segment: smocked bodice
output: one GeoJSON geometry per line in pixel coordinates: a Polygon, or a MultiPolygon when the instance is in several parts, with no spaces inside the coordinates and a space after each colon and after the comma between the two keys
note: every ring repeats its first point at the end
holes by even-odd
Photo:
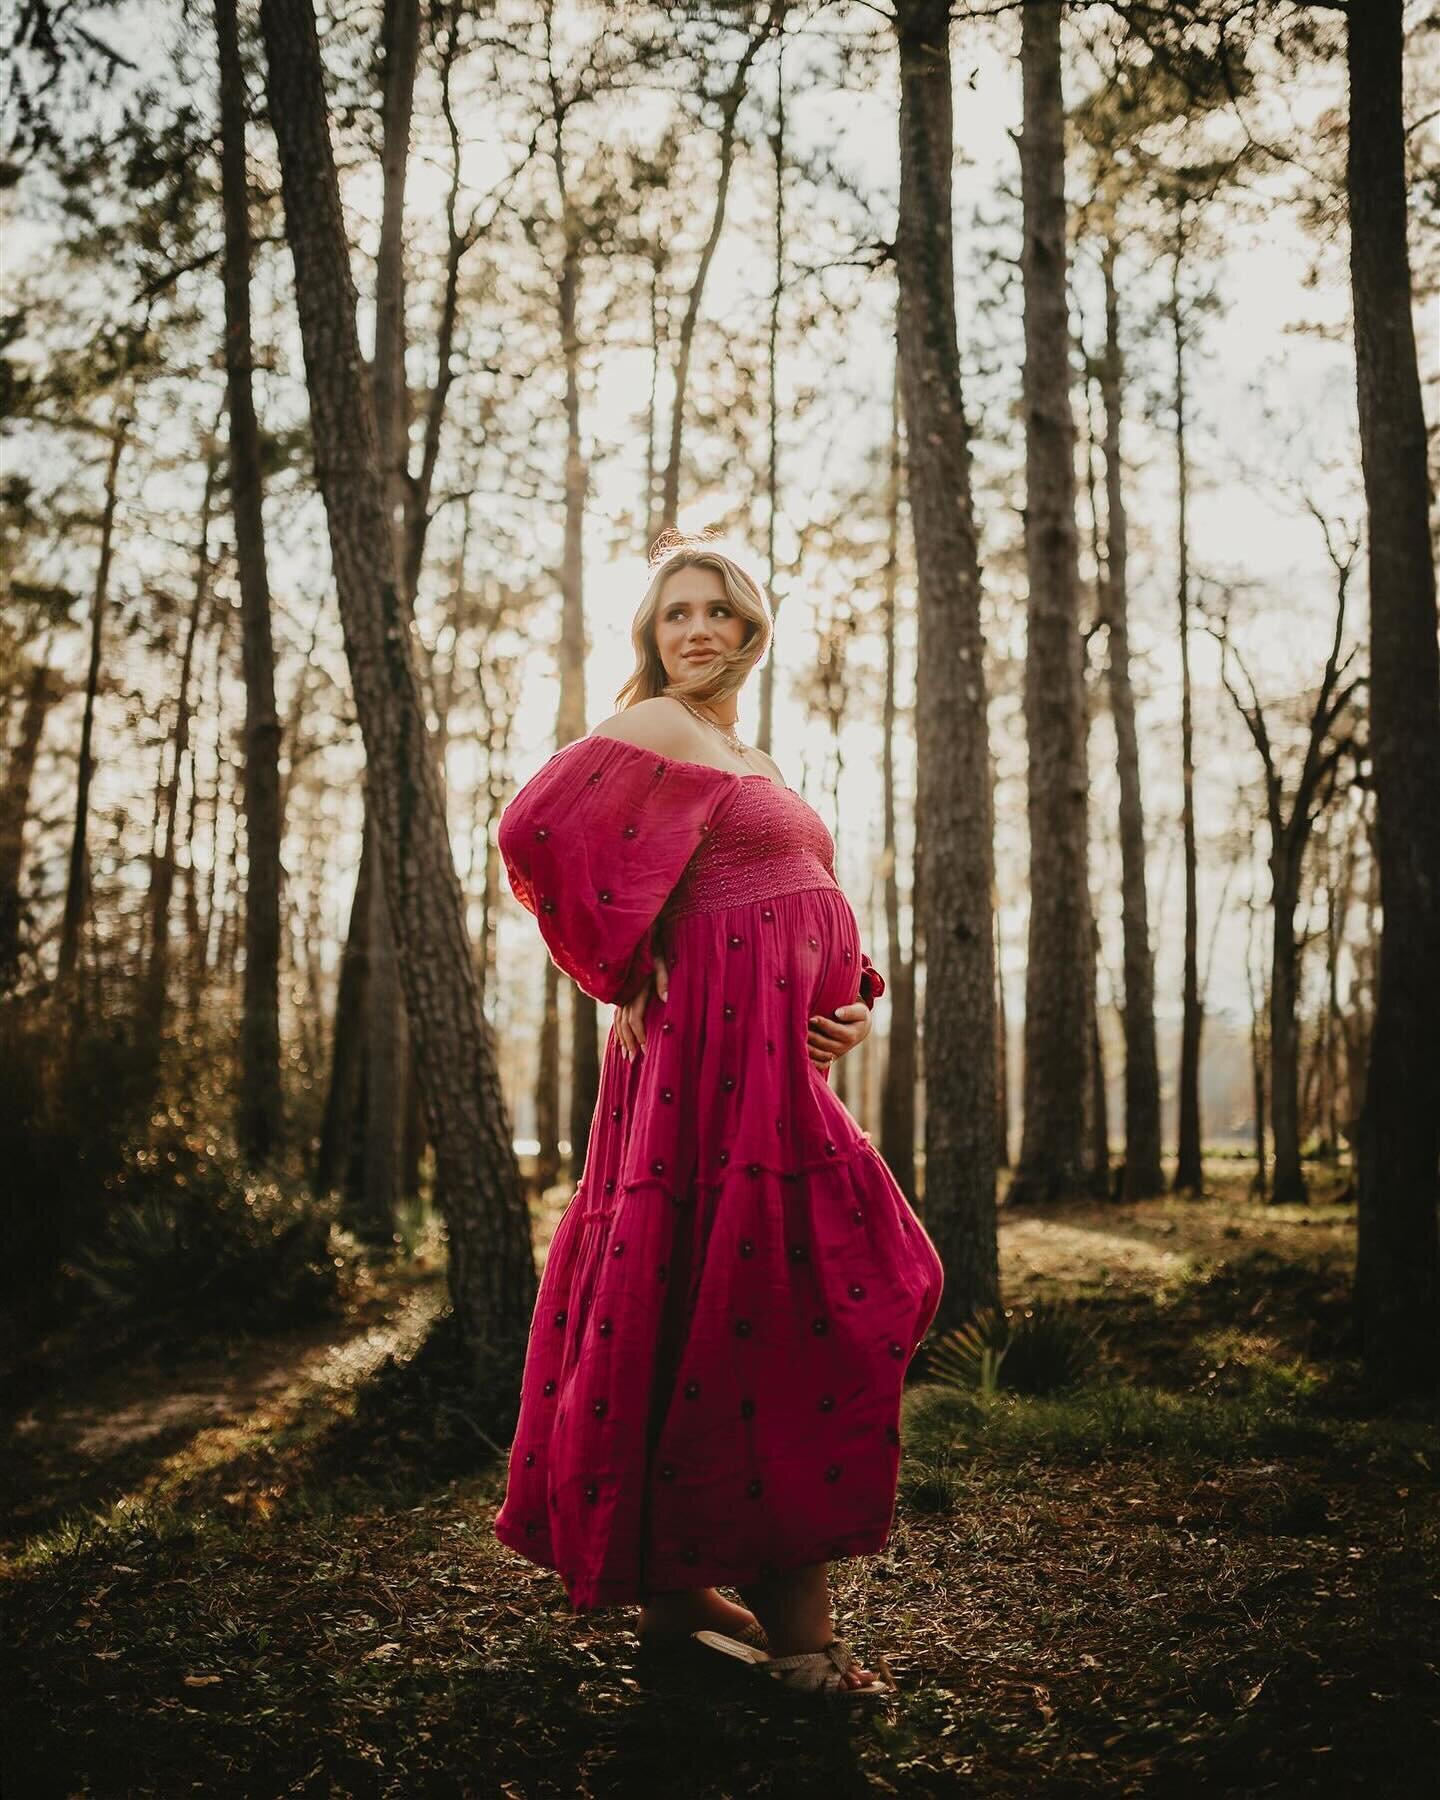
{"type": "Polygon", "coordinates": [[[795,790],[780,786],[766,776],[740,777],[736,794],[703,838],[662,910],[662,921],[818,888],[835,888],[833,838],[822,820],[795,790]]]}

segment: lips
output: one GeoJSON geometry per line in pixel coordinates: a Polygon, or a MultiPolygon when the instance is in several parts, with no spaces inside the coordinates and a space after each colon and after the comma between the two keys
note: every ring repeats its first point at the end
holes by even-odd
{"type": "Polygon", "coordinates": [[[683,656],[682,660],[690,661],[711,660],[715,653],[710,651],[705,652],[687,653],[683,656]]]}

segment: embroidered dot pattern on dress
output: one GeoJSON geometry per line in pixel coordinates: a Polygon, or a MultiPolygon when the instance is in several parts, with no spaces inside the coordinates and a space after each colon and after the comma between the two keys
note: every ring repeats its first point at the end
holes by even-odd
{"type": "Polygon", "coordinates": [[[884,1548],[894,1514],[903,1372],[939,1307],[942,1273],[936,1251],[885,1165],[806,1051],[808,1017],[885,991],[862,949],[855,915],[835,881],[831,833],[800,795],[769,780],[661,757],[614,738],[583,738],[556,752],[505,808],[499,844],[510,887],[536,919],[553,960],[595,998],[618,1003],[644,988],[660,950],[670,971],[667,998],[649,997],[643,1054],[627,1062],[612,1030],[581,1180],[553,1235],[541,1280],[497,1536],[531,1560],[557,1570],[577,1611],[629,1603],[668,1588],[745,1583],[773,1571],[884,1548]]]}

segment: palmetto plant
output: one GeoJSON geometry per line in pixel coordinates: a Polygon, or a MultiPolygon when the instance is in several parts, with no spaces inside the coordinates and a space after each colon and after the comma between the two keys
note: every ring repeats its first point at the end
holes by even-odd
{"type": "Polygon", "coordinates": [[[969,1321],[937,1338],[928,1349],[929,1376],[940,1385],[991,1396],[1000,1389],[1027,1394],[1048,1394],[1074,1385],[1083,1378],[1093,1359],[1097,1337],[1096,1327],[1062,1306],[1041,1302],[1025,1308],[980,1310],[969,1321]]]}
{"type": "Polygon", "coordinates": [[[335,1226],[332,1206],[283,1190],[274,1183],[221,1179],[201,1191],[143,1191],[112,1206],[101,1229],[69,1259],[71,1276],[103,1311],[132,1318],[233,1317],[248,1324],[327,1310],[343,1287],[350,1248],[335,1226]]]}

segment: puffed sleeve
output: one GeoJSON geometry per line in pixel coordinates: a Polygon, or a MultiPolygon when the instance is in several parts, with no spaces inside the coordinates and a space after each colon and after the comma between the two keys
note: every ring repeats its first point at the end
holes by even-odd
{"type": "Polygon", "coordinates": [[[616,738],[586,736],[558,749],[505,807],[498,826],[498,846],[509,884],[521,904],[534,915],[555,965],[598,1001],[621,1004],[638,994],[654,967],[650,931],[665,901],[703,839],[735,797],[739,778],[725,771],[677,761],[616,738]]]}

